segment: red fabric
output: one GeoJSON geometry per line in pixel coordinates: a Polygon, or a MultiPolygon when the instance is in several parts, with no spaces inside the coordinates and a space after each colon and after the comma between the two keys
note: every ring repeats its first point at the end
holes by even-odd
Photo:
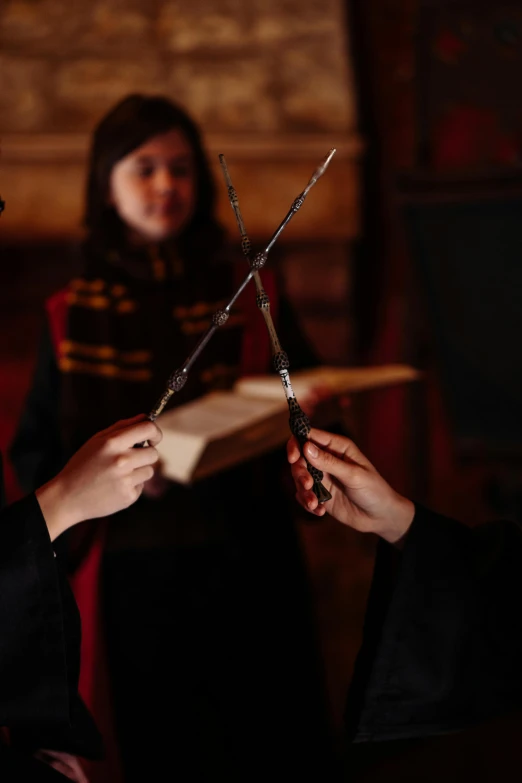
{"type": "Polygon", "coordinates": [[[457,167],[470,168],[479,165],[511,165],[517,162],[520,154],[520,141],[516,136],[505,131],[500,125],[498,116],[490,110],[470,105],[456,105],[449,108],[439,121],[435,129],[433,151],[433,165],[439,168],[457,167]]]}
{"type": "Polygon", "coordinates": [[[0,726],[0,745],[4,745],[9,746],[11,743],[11,735],[9,727],[4,726],[0,726]]]}
{"type": "MultiPolygon", "coordinates": [[[[106,753],[104,762],[83,762],[90,783],[120,783],[123,779],[118,754],[110,697],[108,672],[102,628],[99,594],[100,568],[106,533],[105,523],[91,522],[89,547],[84,558],[70,579],[71,586],[79,609],[82,625],[81,653],[79,693],[92,715],[103,737],[106,753]]],[[[61,353],[61,343],[66,338],[67,320],[67,289],[63,289],[47,300],[46,307],[55,354],[58,360],[61,353]]],[[[72,530],[73,544],[76,531],[80,535],[85,531],[81,528],[72,530]]]]}
{"type": "MultiPolygon", "coordinates": [[[[84,762],[90,783],[120,783],[123,779],[116,739],[110,696],[110,684],[104,640],[99,586],[100,582],[100,570],[106,535],[106,523],[88,523],[94,526],[90,531],[90,544],[83,560],[70,579],[72,589],[79,609],[82,625],[81,658],[79,692],[102,734],[107,755],[103,762],[84,762]]],[[[271,348],[263,317],[257,308],[255,286],[251,282],[242,295],[239,304],[245,316],[244,334],[241,358],[241,375],[261,374],[269,371],[271,348]]],[[[66,338],[67,320],[66,288],[51,297],[46,304],[52,340],[56,357],[60,357],[62,341],[66,338]]],[[[262,273],[264,287],[271,301],[272,319],[277,320],[277,295],[274,275],[268,270],[262,273]]],[[[242,266],[237,275],[239,281],[246,275],[246,268],[242,266]]]]}
{"type": "MultiPolygon", "coordinates": [[[[407,428],[407,385],[401,384],[370,393],[370,403],[368,411],[367,434],[367,455],[390,484],[400,492],[408,496],[410,487],[409,466],[401,450],[407,428]]],[[[403,333],[400,301],[391,298],[387,303],[386,311],[372,358],[372,364],[385,364],[397,361],[402,354],[403,333]]]]}
{"type": "MultiPolygon", "coordinates": [[[[241,360],[241,376],[254,375],[266,373],[270,371],[271,349],[270,342],[263,317],[256,304],[256,288],[252,281],[243,293],[240,301],[245,317],[245,322],[241,360]]],[[[277,305],[278,301],[275,276],[270,270],[263,270],[260,274],[266,292],[270,300],[271,305],[270,309],[274,323],[277,323],[277,305]]],[[[241,266],[237,270],[237,284],[245,277],[246,267],[241,266]]]]}
{"type": "Polygon", "coordinates": [[[106,535],[106,522],[95,523],[96,528],[87,554],[70,579],[72,589],[79,607],[82,624],[81,657],[79,688],[80,694],[94,718],[103,738],[106,753],[104,761],[92,762],[83,762],[90,783],[122,783],[123,778],[116,739],[110,696],[110,684],[104,640],[99,586],[101,563],[106,535]]]}
{"type": "Polygon", "coordinates": [[[60,357],[61,345],[66,336],[67,316],[67,289],[65,288],[52,295],[46,302],[46,308],[52,341],[57,359],[60,357]]]}
{"type": "Polygon", "coordinates": [[[466,53],[468,47],[465,40],[455,34],[452,30],[444,29],[438,35],[435,41],[434,46],[435,51],[442,60],[447,63],[457,63],[461,56],[466,53]]]}
{"type": "MultiPolygon", "coordinates": [[[[410,431],[410,426],[417,426],[410,418],[408,395],[409,391],[407,383],[381,389],[371,394],[367,415],[366,446],[368,456],[390,484],[401,493],[410,498],[415,489],[412,483],[411,454],[405,453],[401,446],[410,431]]],[[[428,476],[427,496],[420,501],[440,505],[450,497],[450,488],[458,470],[451,433],[451,429],[436,368],[424,372],[423,382],[426,398],[428,435],[426,444],[428,476]]],[[[390,296],[371,362],[378,365],[402,360],[404,332],[401,301],[390,296]]],[[[449,505],[445,513],[455,514],[449,505]]]]}

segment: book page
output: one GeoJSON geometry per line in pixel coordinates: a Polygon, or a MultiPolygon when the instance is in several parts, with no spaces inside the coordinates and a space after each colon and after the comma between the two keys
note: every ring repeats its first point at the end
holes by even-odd
{"type": "MultiPolygon", "coordinates": [[[[419,371],[408,365],[396,364],[385,365],[352,367],[337,367],[321,366],[291,373],[292,386],[297,398],[305,398],[317,385],[330,387],[332,394],[340,394],[368,390],[400,383],[409,382],[419,379],[422,375],[419,371]]],[[[233,389],[240,395],[268,398],[275,398],[284,395],[280,379],[275,372],[274,375],[250,376],[239,379],[233,389]]]]}
{"type": "Polygon", "coordinates": [[[197,480],[264,454],[284,445],[290,436],[290,432],[288,424],[288,408],[285,404],[285,408],[278,408],[278,412],[267,417],[260,421],[235,432],[227,437],[218,439],[209,443],[194,472],[193,479],[197,480]]]}
{"type": "Polygon", "coordinates": [[[164,433],[170,431],[178,433],[185,433],[209,441],[226,436],[264,419],[281,410],[289,410],[281,389],[281,394],[278,400],[243,397],[231,391],[219,392],[213,392],[192,402],[169,411],[158,418],[158,424],[164,433]]]}
{"type": "Polygon", "coordinates": [[[160,456],[163,476],[182,483],[189,483],[195,476],[203,477],[283,443],[289,435],[287,424],[288,406],[282,394],[278,400],[238,396],[233,391],[215,392],[167,412],[158,417],[158,424],[163,433],[163,439],[157,448],[160,456]]]}
{"type": "Polygon", "coordinates": [[[162,428],[163,436],[161,443],[156,447],[159,454],[161,474],[165,477],[181,483],[189,483],[194,472],[206,447],[206,442],[205,438],[171,430],[166,428],[162,428]]]}

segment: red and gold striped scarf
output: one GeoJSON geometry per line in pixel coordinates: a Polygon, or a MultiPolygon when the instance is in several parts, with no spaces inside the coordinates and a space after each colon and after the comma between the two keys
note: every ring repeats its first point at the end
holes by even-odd
{"type": "MultiPolygon", "coordinates": [[[[216,264],[206,275],[184,274],[156,254],[147,252],[139,259],[133,258],[133,265],[107,263],[103,269],[72,280],[62,296],[64,301],[65,327],[56,340],[59,367],[63,377],[61,406],[64,419],[64,431],[69,448],[75,449],[95,432],[118,419],[149,411],[162,392],[171,372],[180,366],[211,323],[212,314],[227,303],[235,286],[237,274],[231,264],[216,264]]],[[[215,388],[230,388],[240,372],[245,313],[238,307],[198,359],[190,374],[190,382],[174,397],[172,405],[181,405],[215,388]]],[[[259,345],[265,364],[259,371],[267,371],[268,352],[259,345]]]]}

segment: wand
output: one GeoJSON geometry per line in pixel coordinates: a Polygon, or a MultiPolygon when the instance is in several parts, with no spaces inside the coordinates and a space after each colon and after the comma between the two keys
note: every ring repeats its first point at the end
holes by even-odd
{"type": "MultiPolygon", "coordinates": [[[[308,417],[301,408],[292,387],[289,371],[290,362],[286,353],[282,348],[274,325],[270,310],[270,300],[262,284],[259,270],[266,262],[268,254],[275,241],[289,221],[300,208],[310,190],[328,166],[336,150],[332,149],[311,177],[305,189],[294,201],[286,216],[263,251],[257,254],[252,261],[250,256],[251,244],[242,218],[236,191],[232,183],[224,155],[220,155],[219,158],[227,186],[229,199],[234,212],[241,236],[241,245],[242,251],[251,269],[257,291],[256,302],[264,318],[271,342],[273,365],[277,373],[279,373],[290,411],[289,425],[292,433],[298,441],[303,454],[303,447],[309,436],[311,425],[308,417]],[[255,260],[263,260],[258,264],[254,270],[255,260]]],[[[305,460],[307,469],[314,481],[312,488],[319,502],[323,503],[331,499],[331,495],[322,483],[323,473],[305,460]]]]}
{"type": "Polygon", "coordinates": [[[152,422],[161,414],[172,395],[183,388],[187,380],[189,370],[217,329],[227,321],[232,307],[254,275],[267,259],[258,255],[250,263],[250,271],[237,289],[224,309],[219,309],[213,314],[209,328],[202,336],[181,367],[174,371],[169,378],[165,391],[150,413],[148,417],[152,422]]]}

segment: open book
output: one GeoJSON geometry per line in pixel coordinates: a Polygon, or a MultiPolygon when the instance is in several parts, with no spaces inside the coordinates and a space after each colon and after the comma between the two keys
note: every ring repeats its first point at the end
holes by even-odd
{"type": "MultiPolygon", "coordinates": [[[[290,436],[288,407],[279,376],[275,374],[240,378],[231,391],[213,392],[194,401],[166,412],[158,420],[164,438],[158,447],[164,476],[180,483],[188,484],[282,446],[290,436]]],[[[416,380],[420,377],[419,371],[407,365],[391,365],[360,367],[321,367],[291,373],[292,386],[299,402],[304,402],[313,389],[319,386],[329,388],[334,399],[339,396],[416,380]]],[[[328,419],[328,410],[334,411],[335,405],[322,405],[320,426],[325,427],[334,422],[328,419]]]]}

